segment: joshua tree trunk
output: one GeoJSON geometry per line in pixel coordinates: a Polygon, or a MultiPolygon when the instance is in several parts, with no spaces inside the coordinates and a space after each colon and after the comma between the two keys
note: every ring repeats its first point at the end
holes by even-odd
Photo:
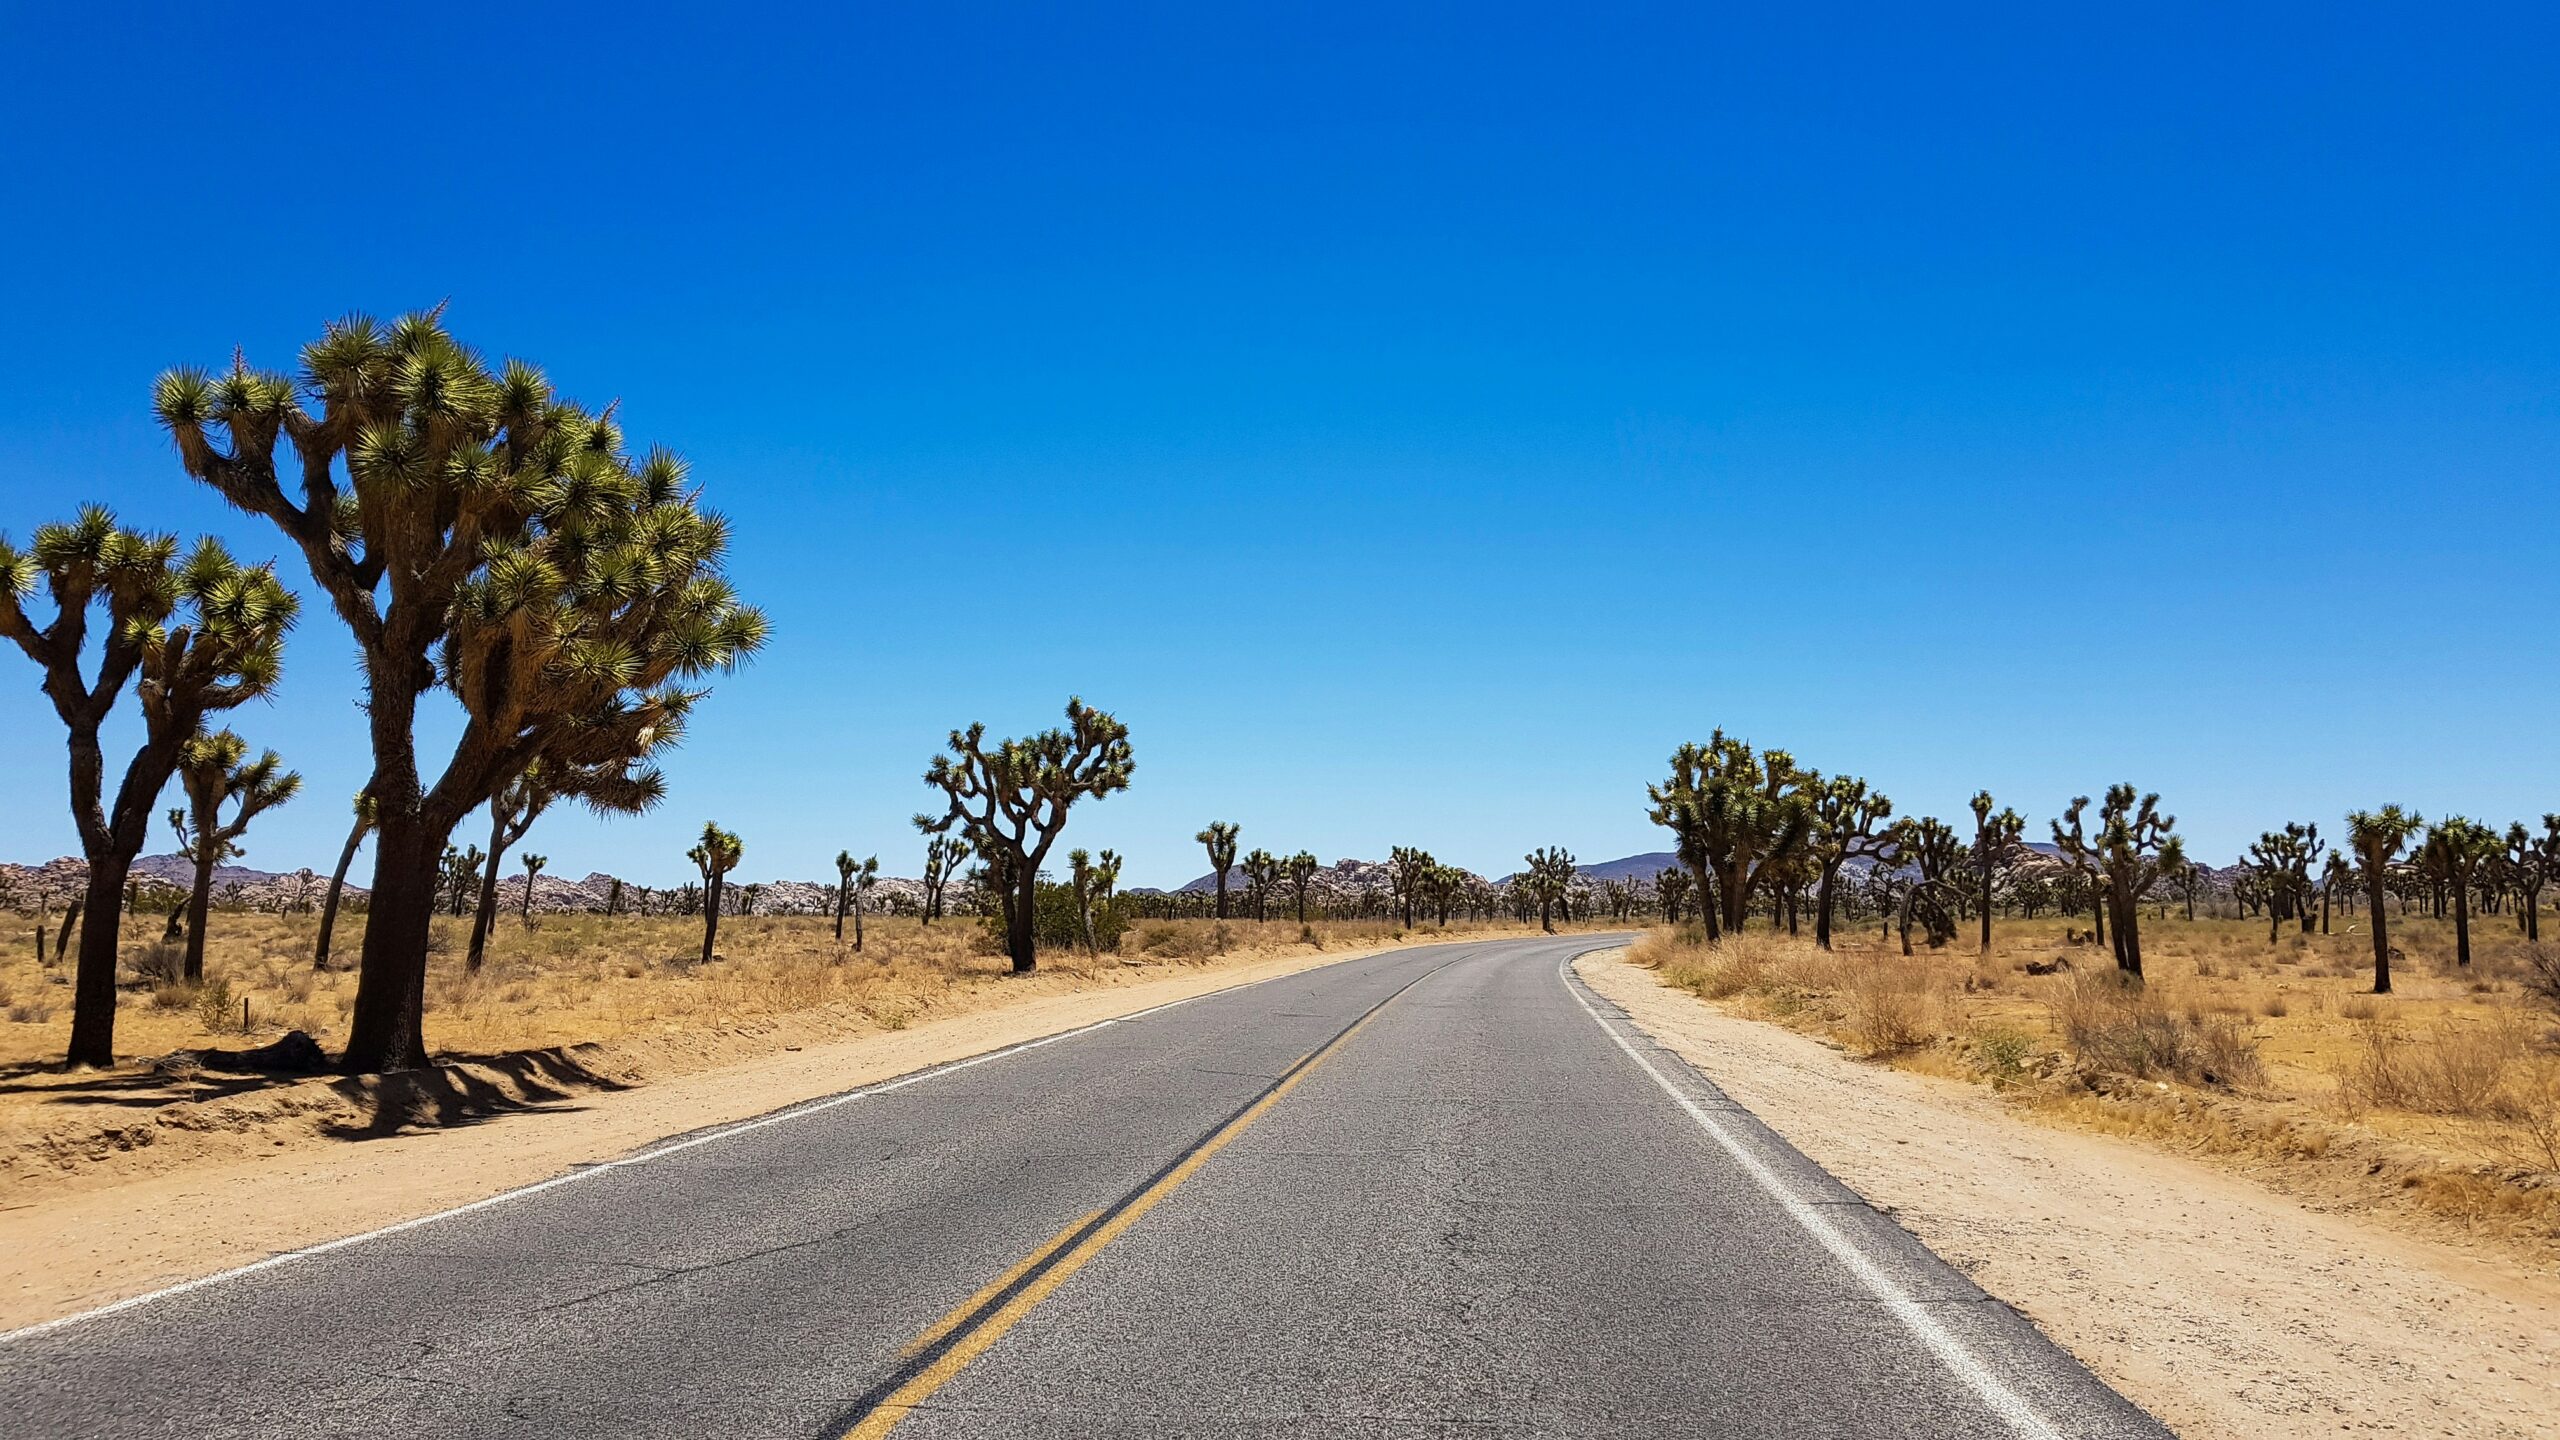
{"type": "Polygon", "coordinates": [[[834,915],[834,939],[841,944],[844,938],[844,922],[848,911],[850,888],[849,883],[840,882],[834,915]]]}
{"type": "Polygon", "coordinates": [[[481,876],[478,899],[467,951],[466,971],[475,974],[482,968],[486,942],[493,926],[497,884],[504,851],[504,820],[493,801],[491,827],[492,841],[485,869],[481,876]]]}
{"type": "Polygon", "coordinates": [[[213,851],[220,842],[210,838],[211,826],[200,826],[195,840],[199,853],[195,858],[188,908],[188,929],[182,974],[184,980],[192,984],[203,978],[205,933],[208,926],[210,891],[214,862],[213,851]]]}
{"type": "Polygon", "coordinates": [[[2131,897],[2119,895],[2116,904],[2115,954],[2120,969],[2138,979],[2144,976],[2138,929],[2138,905],[2131,897]]]}
{"type": "Polygon", "coordinates": [[[369,827],[369,821],[360,817],[355,823],[343,848],[325,895],[315,946],[315,969],[328,970],[334,928],[341,901],[346,873],[369,827]]]}
{"type": "Polygon", "coordinates": [[[130,870],[130,855],[109,851],[90,858],[85,903],[94,918],[81,928],[74,984],[73,1023],[67,1057],[71,1066],[111,1067],[114,1062],[112,1036],[117,997],[115,983],[119,930],[115,923],[97,923],[95,907],[104,901],[107,915],[115,915],[114,898],[120,894],[130,870]]]}
{"type": "Polygon", "coordinates": [[[2390,947],[2387,940],[2386,917],[2386,890],[2377,865],[2368,864],[2368,895],[2370,915],[2370,930],[2374,955],[2374,994],[2391,994],[2390,947]]]}
{"type": "Polygon", "coordinates": [[[707,965],[714,959],[714,948],[725,886],[724,875],[715,871],[707,880],[705,894],[705,926],[700,957],[700,964],[707,965]]]}
{"type": "Polygon", "coordinates": [[[854,921],[854,938],[852,947],[855,953],[861,953],[863,946],[863,909],[860,897],[857,892],[851,907],[854,921]]]}
{"type": "MultiPolygon", "coordinates": [[[[75,901],[67,907],[56,935],[52,957],[57,965],[65,957],[86,908],[85,901],[75,901]]],[[[109,914],[115,914],[111,906],[109,914]]]]}
{"type": "Polygon", "coordinates": [[[2471,962],[2469,923],[2468,885],[2459,883],[2453,886],[2453,904],[2457,943],[2457,966],[2467,967],[2471,962]]]}
{"type": "Polygon", "coordinates": [[[1992,948],[1992,913],[1995,875],[1992,865],[1986,860],[1980,867],[1980,953],[1987,955],[1992,948]]]}
{"type": "Polygon", "coordinates": [[[359,986],[342,1068],[360,1074],[421,1067],[428,1062],[423,1036],[424,955],[435,907],[436,863],[446,836],[398,803],[381,803],[375,835],[376,867],[363,944],[359,986]]]}
{"type": "Polygon", "coordinates": [[[1028,862],[1019,867],[1022,872],[1006,901],[1009,911],[1007,918],[1008,950],[1013,974],[1027,974],[1036,971],[1036,863],[1028,862]]]}
{"type": "Polygon", "coordinates": [[[1817,884],[1815,904],[1815,936],[1818,947],[1825,950],[1832,949],[1832,923],[1835,900],[1837,866],[1822,870],[1817,884]]]}

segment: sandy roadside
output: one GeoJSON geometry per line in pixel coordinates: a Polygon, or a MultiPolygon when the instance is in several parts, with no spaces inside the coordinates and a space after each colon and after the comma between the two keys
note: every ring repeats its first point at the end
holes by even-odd
{"type": "Polygon", "coordinates": [[[0,1203],[0,1331],[35,1323],[297,1248],[449,1208],[643,1147],[663,1137],[759,1115],[793,1104],[1174,1001],[1379,953],[1372,949],[1290,955],[1088,991],[1049,995],[879,1034],[823,1043],[619,1090],[603,1090],[461,1127],[353,1141],[276,1137],[272,1154],[191,1164],[114,1183],[13,1194],[0,1203]]]}
{"type": "Polygon", "coordinates": [[[1779,1026],[1729,1016],[1607,951],[1578,963],[1585,980],[1786,1138],[2189,1440],[2253,1440],[2368,1433],[2452,1437],[2560,1437],[2560,1279],[2301,1207],[2269,1190],[2129,1142],[2043,1126],[1972,1086],[1862,1063],[1779,1026]]]}

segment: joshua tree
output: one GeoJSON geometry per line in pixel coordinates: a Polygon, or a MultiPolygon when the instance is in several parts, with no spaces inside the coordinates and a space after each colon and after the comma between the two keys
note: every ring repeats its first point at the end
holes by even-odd
{"type": "MultiPolygon", "coordinates": [[[[1837,876],[1850,859],[1875,859],[1892,846],[1886,827],[1894,809],[1888,796],[1870,790],[1865,780],[1844,776],[1826,779],[1808,774],[1805,789],[1811,817],[1805,847],[1817,873],[1816,904],[1816,942],[1821,948],[1830,949],[1837,876]]],[[[1676,893],[1665,902],[1669,917],[1676,922],[1678,899],[1689,888],[1684,877],[1676,893]]],[[[1665,870],[1666,877],[1680,872],[1665,870]]]]}
{"type": "Polygon", "coordinates": [[[2247,853],[2247,860],[2266,896],[2269,924],[2269,943],[2274,943],[2284,922],[2295,919],[2306,933],[2312,925],[2311,901],[2315,885],[2311,872],[2325,850],[2314,824],[2292,822],[2277,831],[2264,832],[2247,853]]]}
{"type": "Polygon", "coordinates": [[[210,716],[271,692],[280,672],[281,640],[295,617],[296,602],[265,567],[244,567],[211,538],[202,540],[181,560],[174,538],[123,531],[110,510],[90,506],[72,523],[41,526],[24,552],[0,538],[0,635],[14,643],[44,672],[41,687],[67,729],[71,810],[88,867],[67,1059],[72,1065],[112,1065],[121,899],[134,859],[147,839],[155,801],[179,763],[180,750],[210,716]],[[134,688],[143,719],[141,744],[126,765],[111,802],[106,798],[102,726],[128,685],[134,688]],[[52,608],[41,625],[25,604],[41,588],[52,608]],[[94,658],[93,678],[82,666],[94,658]]]}
{"type": "Polygon", "coordinates": [[[935,756],[925,781],[944,792],[949,807],[943,816],[916,816],[918,827],[936,835],[959,829],[977,853],[1002,871],[1008,950],[1015,974],[1036,969],[1036,891],[1038,870],[1064,826],[1072,803],[1087,796],[1098,800],[1127,787],[1134,763],[1126,725],[1072,697],[1065,708],[1068,726],[987,748],[983,723],[950,732],[950,753],[935,756]]]}
{"type": "Polygon", "coordinates": [[[168,821],[177,837],[180,853],[194,862],[183,976],[189,983],[202,979],[204,946],[214,867],[244,852],[237,842],[257,815],[289,800],[300,790],[301,775],[282,769],[280,758],[270,749],[253,762],[246,759],[246,744],[236,733],[227,730],[194,735],[181,748],[178,773],[188,804],[168,811],[168,821]],[[225,803],[234,807],[228,822],[220,812],[225,803]]]}
{"type": "Polygon", "coordinates": [[[2367,892],[2370,926],[2374,956],[2374,993],[2386,994],[2392,991],[2386,905],[2392,868],[2401,850],[2425,823],[2416,813],[2406,813],[2394,803],[2372,812],[2359,811],[2348,814],[2349,844],[2355,851],[2367,892]]]}
{"type": "Polygon", "coordinates": [[[2112,919],[2113,951],[2119,970],[2138,978],[2142,973],[2137,906],[2163,875],[2173,874],[2186,863],[2182,839],[2174,834],[2175,818],[2158,813],[2158,794],[2137,795],[2131,784],[2111,785],[2101,806],[2096,835],[2084,833],[2083,816],[2089,804],[2088,797],[2076,797],[2061,821],[2052,822],[2052,833],[2066,860],[2095,879],[2100,895],[2095,904],[2112,919]]]}
{"type": "Polygon", "coordinates": [[[1423,887],[1436,863],[1428,852],[1417,847],[1391,847],[1388,865],[1390,889],[1400,903],[1402,924],[1407,929],[1413,928],[1416,903],[1420,901],[1423,887]]]}
{"type": "Polygon", "coordinates": [[[1069,852],[1071,886],[1077,907],[1079,922],[1088,953],[1099,954],[1092,913],[1098,904],[1107,904],[1115,890],[1122,860],[1115,852],[1105,849],[1097,860],[1084,849],[1078,848],[1069,852]]]}
{"type": "Polygon", "coordinates": [[[1445,927],[1452,909],[1465,893],[1471,876],[1461,868],[1434,863],[1420,880],[1422,899],[1430,908],[1436,923],[1445,927]]]}
{"type": "Polygon", "coordinates": [[[1312,852],[1301,851],[1287,859],[1284,863],[1286,877],[1293,893],[1297,920],[1303,930],[1306,923],[1306,906],[1312,882],[1321,866],[1312,852]]]}
{"type": "MultiPolygon", "coordinates": [[[[1692,883],[1688,872],[1676,867],[1666,867],[1656,875],[1653,882],[1655,894],[1667,923],[1677,924],[1692,883]]],[[[1819,932],[1826,928],[1818,915],[1817,927],[1819,932]]]]}
{"type": "Polygon", "coordinates": [[[946,890],[952,877],[959,873],[972,854],[969,842],[961,837],[931,833],[925,817],[918,817],[918,823],[927,829],[928,835],[922,884],[925,892],[921,924],[927,925],[942,915],[946,890]]]}
{"type": "Polygon", "coordinates": [[[2542,816],[2543,830],[2537,837],[2521,821],[2511,825],[2506,836],[2506,849],[2518,902],[2518,922],[2528,942],[2539,942],[2538,899],[2541,889],[2560,874],[2560,812],[2542,816]]]}
{"type": "Polygon", "coordinates": [[[853,951],[860,953],[863,947],[863,897],[878,884],[879,862],[875,855],[856,863],[849,851],[840,851],[836,861],[839,878],[835,909],[835,940],[843,942],[845,916],[850,908],[855,924],[853,951]]]}
{"type": "Polygon", "coordinates": [[[2422,861],[2450,887],[2455,922],[2458,966],[2470,965],[2469,896],[2482,867],[2503,854],[2503,840],[2494,829],[2463,816],[2452,816],[2428,829],[2421,851],[2422,861]]]}
{"type": "Polygon", "coordinates": [[[466,970],[475,973],[481,968],[495,912],[497,883],[503,858],[549,807],[564,799],[577,800],[599,816],[644,814],[666,795],[665,777],[649,758],[681,740],[689,698],[681,697],[661,710],[650,723],[620,736],[627,748],[619,753],[600,751],[583,763],[537,758],[506,784],[490,800],[491,845],[479,881],[478,903],[466,954],[466,970]]]}
{"type": "Polygon", "coordinates": [[[1902,952],[1911,955],[1910,922],[1916,913],[1921,918],[1930,948],[1941,948],[1953,939],[1955,932],[1955,904],[1961,890],[1956,878],[1970,866],[1970,853],[1953,827],[1931,815],[1898,822],[1891,833],[1894,845],[1890,858],[1895,868],[1912,868],[1917,876],[1902,892],[1898,913],[1902,952]]]}
{"type": "Polygon", "coordinates": [[[579,765],[632,752],[632,738],[701,693],[684,685],[733,666],[765,642],[764,617],[738,603],[719,571],[728,527],[697,507],[682,460],[664,450],[631,456],[611,409],[593,414],[562,398],[533,365],[513,360],[494,372],[442,328],[440,309],[386,325],[358,315],[336,322],[302,352],[298,377],[251,370],[239,357],[223,375],[182,368],[160,376],[153,401],[186,470],[243,511],[269,518],[293,543],[359,648],[373,756],[375,872],[344,1066],[353,1073],[405,1068],[426,1059],[422,1020],[434,857],[459,821],[537,759],[579,765]],[[463,721],[440,776],[421,776],[416,725],[419,695],[442,686],[460,706],[463,721]],[[295,494],[279,479],[281,445],[295,494]]]}
{"type": "Polygon", "coordinates": [[[702,964],[712,963],[727,874],[742,860],[743,844],[736,834],[722,830],[715,822],[706,822],[698,843],[687,851],[687,857],[694,862],[702,878],[705,925],[700,958],[702,964]]]}
{"type": "MultiPolygon", "coordinates": [[[[2355,867],[2340,850],[2333,848],[2327,853],[2320,884],[2320,931],[2324,936],[2330,933],[2330,919],[2333,902],[2340,894],[2348,892],[2355,879],[2355,867]]],[[[2193,919],[2191,900],[2188,918],[2193,919]]]]}
{"type": "Polygon", "coordinates": [[[536,923],[534,916],[535,881],[539,874],[547,865],[547,856],[528,852],[521,859],[526,872],[521,904],[521,918],[527,930],[534,928],[536,923]]]}
{"type": "Polygon", "coordinates": [[[374,810],[369,796],[360,791],[353,800],[354,821],[326,891],[315,944],[314,969],[328,970],[334,929],[341,901],[345,878],[354,856],[373,826],[374,810]]]}
{"type": "Polygon", "coordinates": [[[1544,847],[1525,855],[1526,868],[1516,883],[1524,883],[1537,903],[1542,931],[1554,934],[1553,913],[1554,906],[1568,895],[1576,874],[1574,857],[1561,847],[1544,847]]]}
{"type": "Polygon", "coordinates": [[[1281,861],[1266,850],[1258,848],[1242,858],[1241,865],[1245,875],[1249,902],[1253,908],[1255,921],[1259,924],[1267,920],[1267,904],[1271,889],[1280,876],[1281,861]]]}
{"type": "Polygon", "coordinates": [[[1681,861],[1692,869],[1710,937],[1743,931],[1753,894],[1805,850],[1814,816],[1807,790],[1820,777],[1796,767],[1789,753],[1779,750],[1760,751],[1718,729],[1705,744],[1684,744],[1672,755],[1668,780],[1648,787],[1653,822],[1673,831],[1681,861]]]}
{"type": "Polygon", "coordinates": [[[1995,885],[2000,875],[2016,864],[2023,850],[2024,819],[2013,809],[1994,810],[1995,801],[1988,790],[1978,791],[1969,804],[1976,826],[1972,852],[1980,914],[1980,951],[1987,955],[1991,949],[1995,885]]]}
{"type": "Polygon", "coordinates": [[[1237,860],[1236,848],[1239,826],[1230,822],[1212,821],[1194,838],[1204,845],[1215,874],[1216,919],[1223,920],[1228,917],[1228,877],[1237,860]]]}

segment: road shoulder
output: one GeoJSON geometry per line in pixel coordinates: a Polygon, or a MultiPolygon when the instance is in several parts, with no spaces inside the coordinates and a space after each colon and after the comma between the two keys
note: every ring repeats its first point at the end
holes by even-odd
{"type": "Polygon", "coordinates": [[[1807,1036],[1723,1013],[1607,951],[1577,962],[1582,979],[1800,1150],[1895,1219],[1988,1292],[2017,1308],[2107,1382],[2193,1440],[2256,1439],[2368,1432],[2459,1437],[2560,1436],[2560,1282],[2304,1207],[2250,1183],[2132,1143],[2042,1126],[1972,1087],[1855,1061],[1807,1036]]]}

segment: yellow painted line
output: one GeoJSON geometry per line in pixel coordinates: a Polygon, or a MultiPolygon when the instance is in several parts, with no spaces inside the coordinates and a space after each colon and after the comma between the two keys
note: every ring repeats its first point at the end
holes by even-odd
{"type": "MultiPolygon", "coordinates": [[[[1194,1174],[1208,1159],[1285,1097],[1302,1080],[1370,1024],[1385,1007],[1383,1003],[1323,1047],[1308,1056],[1256,1102],[1232,1118],[980,1324],[964,1333],[937,1358],[884,1398],[846,1433],[842,1440],[879,1440],[969,1365],[1108,1244],[1194,1174]]],[[[1009,1273],[1026,1273],[1038,1262],[1037,1254],[1009,1273]]],[[[926,1338],[909,1347],[909,1353],[928,1347],[932,1341],[926,1338]]],[[[999,1291],[1009,1282],[999,1281],[980,1294],[999,1291]]],[[[938,1332],[948,1333],[948,1316],[938,1332]]]]}
{"type": "Polygon", "coordinates": [[[975,1293],[914,1339],[900,1351],[902,1358],[911,1357],[930,1347],[959,1326],[980,1308],[1019,1280],[1103,1214],[1097,1210],[1080,1217],[1050,1240],[975,1293]]]}

